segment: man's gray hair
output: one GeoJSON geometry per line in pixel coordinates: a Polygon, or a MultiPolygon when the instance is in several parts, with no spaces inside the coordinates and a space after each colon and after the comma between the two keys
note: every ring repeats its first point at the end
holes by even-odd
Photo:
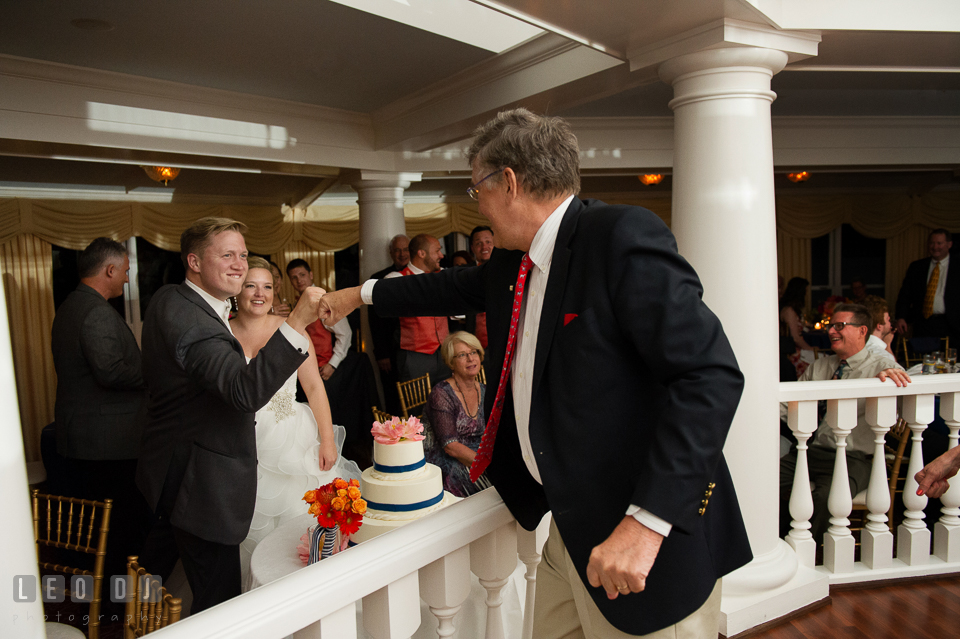
{"type": "Polygon", "coordinates": [[[394,246],[398,239],[402,238],[407,239],[409,238],[404,234],[397,234],[391,238],[388,244],[388,250],[393,250],[394,246]]]}
{"type": "MultiPolygon", "coordinates": [[[[535,197],[546,198],[578,193],[580,189],[579,158],[579,146],[576,138],[567,122],[559,118],[536,115],[525,109],[520,108],[502,112],[474,132],[475,138],[468,151],[468,160],[471,167],[481,167],[486,173],[509,167],[515,172],[525,191],[535,197]]],[[[498,180],[501,176],[492,176],[489,181],[498,180]]]]}
{"type": "Polygon", "coordinates": [[[77,265],[79,278],[84,279],[96,276],[109,264],[121,265],[123,259],[128,253],[124,245],[110,238],[104,237],[97,237],[77,256],[77,265]]]}

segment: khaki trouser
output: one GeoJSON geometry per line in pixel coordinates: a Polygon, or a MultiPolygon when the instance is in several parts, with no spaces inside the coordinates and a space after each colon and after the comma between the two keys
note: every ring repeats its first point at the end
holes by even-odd
{"type": "MultiPolygon", "coordinates": [[[[603,617],[580,578],[555,525],[551,522],[549,535],[537,573],[533,634],[536,639],[617,639],[639,636],[627,634],[615,628],[603,617]]],[[[713,639],[718,635],[721,594],[721,583],[719,579],[713,591],[701,608],[676,624],[641,637],[653,639],[713,639]]]]}

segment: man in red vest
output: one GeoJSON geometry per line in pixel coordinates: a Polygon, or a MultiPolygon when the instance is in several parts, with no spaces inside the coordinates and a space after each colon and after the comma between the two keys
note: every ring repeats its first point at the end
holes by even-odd
{"type": "MultiPolygon", "coordinates": [[[[440,346],[448,334],[447,317],[427,317],[400,317],[400,349],[398,357],[399,375],[401,382],[428,374],[432,385],[450,376],[451,372],[444,362],[440,354],[440,346]]],[[[410,262],[404,269],[388,274],[384,279],[429,273],[440,270],[439,262],[443,257],[440,243],[435,237],[425,234],[420,234],[411,239],[409,245],[410,262]]]]}
{"type": "MultiPolygon", "coordinates": [[[[348,321],[344,318],[338,322],[332,327],[328,327],[319,320],[307,326],[306,330],[314,345],[321,376],[325,382],[332,377],[340,363],[349,351],[352,339],[352,333],[348,321]]],[[[314,286],[314,278],[312,270],[306,261],[298,258],[291,261],[287,266],[287,273],[296,292],[298,297],[309,287],[314,286]]]]}

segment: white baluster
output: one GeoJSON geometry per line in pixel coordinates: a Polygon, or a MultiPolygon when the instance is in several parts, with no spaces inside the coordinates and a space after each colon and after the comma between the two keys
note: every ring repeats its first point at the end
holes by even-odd
{"type": "Polygon", "coordinates": [[[455,629],[453,619],[470,593],[470,548],[465,546],[431,563],[419,571],[420,596],[427,604],[439,623],[437,633],[440,638],[453,636],[455,629]]]}
{"type": "Polygon", "coordinates": [[[834,470],[828,501],[828,509],[831,515],[829,528],[824,536],[824,567],[834,573],[843,573],[852,572],[854,565],[855,541],[849,529],[849,521],[848,517],[852,510],[852,497],[850,489],[846,455],[846,438],[857,425],[857,399],[828,400],[826,420],[834,432],[837,445],[834,470]]]}
{"type": "Polygon", "coordinates": [[[523,626],[521,639],[533,639],[533,617],[536,583],[536,571],[541,559],[541,551],[548,535],[551,516],[549,512],[534,531],[526,531],[517,523],[517,542],[519,559],[524,563],[526,568],[524,577],[526,582],[525,593],[525,601],[523,613],[523,626]]]}
{"type": "Polygon", "coordinates": [[[927,497],[916,495],[918,484],[914,476],[923,468],[922,433],[933,419],[934,411],[934,395],[907,395],[903,401],[903,416],[912,432],[909,464],[907,470],[903,493],[903,500],[906,508],[904,522],[898,527],[897,558],[908,565],[920,565],[928,563],[930,551],[930,532],[923,523],[924,515],[923,510],[928,501],[927,497]]]}
{"type": "Polygon", "coordinates": [[[807,441],[817,428],[817,401],[788,402],[788,424],[798,441],[797,448],[797,457],[792,491],[789,502],[789,511],[792,518],[791,529],[785,540],[794,548],[800,564],[811,568],[815,566],[816,544],[812,537],[810,519],[813,514],[813,502],[811,493],[807,457],[807,441]]]}
{"type": "MultiPolygon", "coordinates": [[[[942,508],[942,515],[934,528],[934,555],[947,562],[960,562],[960,480],[951,477],[950,487],[945,494],[941,496],[942,508]]],[[[949,430],[949,441],[948,450],[958,445],[958,433],[960,433],[960,393],[942,393],[940,400],[940,412],[949,430]]]]}
{"type": "Polygon", "coordinates": [[[508,524],[472,543],[470,547],[470,559],[471,569],[487,592],[486,604],[487,611],[485,639],[504,639],[504,632],[501,605],[502,601],[501,591],[517,565],[517,542],[515,521],[508,524]]]}
{"type": "Polygon", "coordinates": [[[357,639],[356,601],[294,633],[294,639],[357,639]]]}
{"type": "Polygon", "coordinates": [[[872,569],[888,568],[892,565],[893,535],[887,523],[887,513],[890,507],[890,494],[884,449],[885,435],[896,422],[897,418],[896,397],[884,397],[882,398],[868,398],[866,402],[866,420],[875,434],[872,470],[867,493],[868,521],[861,535],[861,562],[872,569]]]}
{"type": "Polygon", "coordinates": [[[363,628],[375,639],[406,639],[412,636],[421,624],[418,577],[418,572],[412,572],[362,599],[363,628]]]}

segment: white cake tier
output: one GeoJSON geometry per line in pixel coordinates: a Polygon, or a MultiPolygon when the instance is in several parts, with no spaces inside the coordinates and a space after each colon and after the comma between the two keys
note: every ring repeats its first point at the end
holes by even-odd
{"type": "Polygon", "coordinates": [[[392,481],[411,479],[423,474],[425,463],[422,441],[405,441],[394,444],[384,444],[374,441],[374,468],[375,472],[373,476],[383,480],[392,481]]]}
{"type": "Polygon", "coordinates": [[[444,498],[439,504],[423,509],[403,514],[408,518],[401,519],[391,518],[396,513],[388,513],[368,511],[364,516],[362,524],[358,532],[350,538],[351,543],[358,544],[400,527],[460,500],[461,499],[449,493],[444,493],[444,498]]]}
{"type": "Polygon", "coordinates": [[[443,490],[441,470],[436,465],[428,464],[415,477],[402,481],[377,479],[373,468],[368,468],[361,476],[361,492],[368,505],[368,512],[378,512],[413,519],[413,515],[407,517],[411,512],[432,506],[441,501],[443,490]]]}

